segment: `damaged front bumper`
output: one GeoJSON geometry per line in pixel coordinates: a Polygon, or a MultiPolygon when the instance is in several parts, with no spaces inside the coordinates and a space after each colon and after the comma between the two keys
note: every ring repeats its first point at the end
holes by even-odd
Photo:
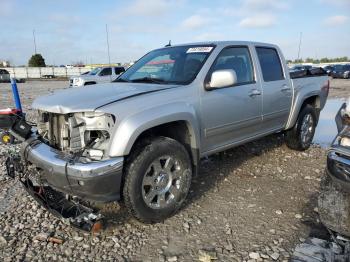
{"type": "Polygon", "coordinates": [[[342,188],[348,192],[350,192],[350,150],[346,148],[338,146],[333,146],[329,151],[327,157],[327,173],[332,179],[335,183],[341,186],[341,188],[342,188]]]}
{"type": "Polygon", "coordinates": [[[81,230],[97,232],[105,226],[104,216],[97,210],[91,207],[86,200],[90,200],[100,202],[108,202],[120,199],[120,191],[123,163],[123,157],[113,158],[105,161],[83,162],[74,161],[74,158],[50,147],[35,137],[33,137],[23,142],[21,157],[17,154],[10,154],[6,161],[7,175],[12,178],[17,178],[23,185],[26,190],[37,202],[51,213],[71,225],[81,230]]]}
{"type": "Polygon", "coordinates": [[[117,157],[102,161],[80,162],[73,157],[65,154],[49,146],[36,138],[32,138],[24,141],[22,148],[22,160],[33,165],[43,171],[43,180],[51,187],[61,192],[84,199],[99,202],[108,202],[115,201],[120,199],[120,194],[124,157],[117,157]]]}

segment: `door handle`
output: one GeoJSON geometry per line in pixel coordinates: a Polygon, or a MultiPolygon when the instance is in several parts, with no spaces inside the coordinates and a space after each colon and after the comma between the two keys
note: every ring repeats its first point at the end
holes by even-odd
{"type": "Polygon", "coordinates": [[[256,96],[261,95],[261,92],[259,90],[255,89],[254,89],[249,92],[249,96],[252,97],[256,96]]]}
{"type": "Polygon", "coordinates": [[[281,88],[281,92],[284,92],[292,90],[291,89],[289,86],[285,85],[284,84],[281,88]]]}

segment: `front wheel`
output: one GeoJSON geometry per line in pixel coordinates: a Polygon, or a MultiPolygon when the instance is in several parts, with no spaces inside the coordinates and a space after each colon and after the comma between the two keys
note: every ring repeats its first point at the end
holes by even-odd
{"type": "Polygon", "coordinates": [[[297,121],[292,129],[286,131],[285,141],[288,147],[295,150],[303,151],[309,148],[312,142],[314,135],[317,123],[317,116],[316,111],[314,107],[310,105],[305,105],[299,114],[297,121]]]}
{"type": "Polygon", "coordinates": [[[182,205],[189,191],[192,175],[192,169],[190,157],[184,146],[175,140],[164,137],[158,137],[145,147],[135,151],[135,155],[131,155],[130,161],[125,170],[125,181],[123,191],[124,202],[130,213],[139,220],[146,223],[151,223],[160,222],[174,214],[182,205]]]}

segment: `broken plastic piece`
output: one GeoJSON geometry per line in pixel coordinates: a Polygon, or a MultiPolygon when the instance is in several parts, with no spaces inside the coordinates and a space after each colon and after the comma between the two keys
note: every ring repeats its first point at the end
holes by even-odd
{"type": "Polygon", "coordinates": [[[99,230],[103,228],[104,223],[102,214],[96,212],[92,209],[81,204],[73,201],[68,200],[63,194],[55,190],[48,186],[34,186],[30,179],[26,179],[26,180],[22,182],[25,188],[32,197],[40,204],[50,212],[57,217],[62,218],[69,222],[69,224],[81,230],[90,232],[97,227],[99,230]]]}

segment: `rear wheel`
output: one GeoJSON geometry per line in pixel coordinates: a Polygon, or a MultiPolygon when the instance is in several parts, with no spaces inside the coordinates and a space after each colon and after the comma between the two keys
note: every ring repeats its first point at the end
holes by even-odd
{"type": "Polygon", "coordinates": [[[131,159],[125,170],[125,181],[123,191],[124,202],[130,213],[139,220],[146,223],[160,222],[174,214],[182,205],[188,193],[190,187],[192,175],[192,170],[190,157],[184,146],[175,140],[164,137],[159,137],[154,140],[136,153],[131,159]]]}
{"type": "Polygon", "coordinates": [[[299,114],[297,121],[292,129],[286,131],[285,141],[288,147],[295,150],[303,151],[309,148],[312,142],[314,136],[315,130],[317,123],[317,116],[316,111],[314,107],[310,105],[305,105],[299,114]]]}

